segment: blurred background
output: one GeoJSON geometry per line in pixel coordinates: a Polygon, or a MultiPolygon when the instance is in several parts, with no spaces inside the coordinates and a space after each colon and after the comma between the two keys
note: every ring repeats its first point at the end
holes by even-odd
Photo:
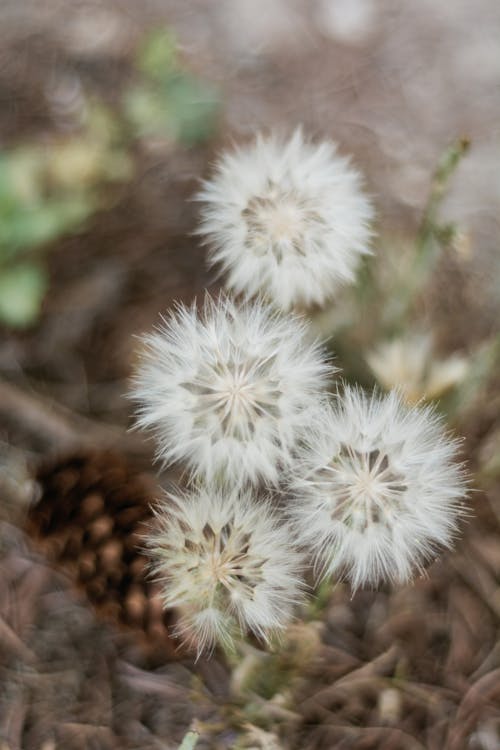
{"type": "Polygon", "coordinates": [[[0,1],[0,580],[0,749],[133,748],[197,748],[363,748],[500,749],[500,344],[498,324],[500,309],[500,6],[493,0],[436,2],[401,0],[141,0],[0,1]],[[257,130],[288,133],[300,123],[313,138],[333,138],[363,172],[378,212],[376,255],[329,309],[310,313],[315,331],[330,341],[347,378],[383,388],[399,385],[410,402],[431,400],[446,414],[452,431],[465,436],[463,456],[474,475],[470,515],[457,548],[432,566],[412,587],[355,594],[339,584],[287,639],[279,667],[252,654],[261,671],[274,679],[252,680],[235,701],[234,678],[221,654],[196,663],[168,640],[169,615],[160,614],[135,551],[137,527],[148,518],[149,503],[175,472],[156,478],[151,444],[129,430],[132,408],[125,397],[138,346],[134,336],[150,329],[175,300],[190,301],[218,283],[196,236],[197,205],[190,200],[220,149],[252,137],[257,130]],[[108,528],[104,509],[115,502],[116,517],[108,528]]]}

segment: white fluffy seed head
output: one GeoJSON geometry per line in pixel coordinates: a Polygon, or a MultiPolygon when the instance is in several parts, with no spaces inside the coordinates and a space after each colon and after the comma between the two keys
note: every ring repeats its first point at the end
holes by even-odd
{"type": "Polygon", "coordinates": [[[306,141],[299,128],[287,142],[276,137],[265,138],[260,136],[250,145],[222,155],[211,180],[205,182],[204,187],[197,197],[203,204],[200,232],[209,244],[209,261],[218,265],[225,274],[228,288],[247,297],[262,294],[274,305],[285,310],[324,304],[335,292],[341,283],[352,281],[360,258],[369,251],[373,210],[370,201],[362,191],[360,174],[350,164],[348,158],[340,156],[333,142],[313,143],[306,141]]]}
{"type": "Polygon", "coordinates": [[[448,437],[439,418],[430,408],[407,407],[395,390],[384,397],[366,395],[361,391],[347,387],[343,396],[325,414],[317,428],[310,436],[297,467],[296,478],[292,481],[293,497],[291,513],[301,542],[315,553],[318,567],[324,575],[335,574],[347,577],[355,588],[365,584],[373,585],[381,581],[404,582],[440,549],[451,545],[466,492],[462,466],[456,463],[457,442],[448,437]]]}
{"type": "Polygon", "coordinates": [[[139,404],[138,425],[155,431],[158,442],[158,456],[166,462],[186,461],[194,477],[210,480],[220,479],[233,484],[263,480],[276,484],[281,470],[290,464],[294,448],[309,423],[311,410],[315,409],[333,369],[327,364],[320,348],[308,341],[307,328],[295,317],[282,317],[259,302],[237,305],[225,297],[214,301],[208,297],[199,315],[194,307],[179,307],[158,331],[145,338],[143,358],[136,375],[132,396],[139,404]]]}
{"type": "Polygon", "coordinates": [[[217,488],[203,486],[184,496],[167,496],[156,511],[157,527],[146,540],[153,562],[153,571],[161,582],[164,606],[179,608],[181,618],[176,632],[180,638],[201,652],[212,649],[218,642],[231,648],[235,635],[250,630],[266,641],[272,633],[281,631],[292,618],[294,606],[302,597],[303,585],[300,573],[303,565],[303,557],[292,545],[293,535],[288,527],[278,522],[266,502],[256,503],[248,490],[224,492],[217,488]]]}

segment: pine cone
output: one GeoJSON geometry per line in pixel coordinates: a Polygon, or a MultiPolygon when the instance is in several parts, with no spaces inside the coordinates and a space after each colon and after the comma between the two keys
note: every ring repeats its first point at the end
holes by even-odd
{"type": "Polygon", "coordinates": [[[46,463],[39,468],[36,478],[41,488],[40,501],[30,509],[27,520],[27,530],[37,547],[54,565],[70,575],[76,586],[84,592],[99,614],[135,635],[147,660],[157,662],[179,658],[178,644],[169,636],[168,629],[173,623],[173,612],[163,610],[158,594],[158,585],[147,578],[147,558],[140,552],[141,538],[152,515],[150,504],[154,499],[157,488],[149,476],[132,471],[120,455],[108,451],[69,456],[54,463],[46,463]]]}

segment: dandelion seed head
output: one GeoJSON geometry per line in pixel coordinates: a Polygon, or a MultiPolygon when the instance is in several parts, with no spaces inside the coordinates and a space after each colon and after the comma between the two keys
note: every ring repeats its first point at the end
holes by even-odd
{"type": "Polygon", "coordinates": [[[439,418],[429,407],[407,407],[395,390],[385,397],[365,395],[362,391],[347,387],[344,394],[324,415],[319,426],[308,438],[292,484],[293,498],[291,513],[300,539],[314,551],[319,569],[326,575],[333,573],[347,577],[355,588],[365,584],[374,585],[383,580],[404,582],[441,548],[450,546],[456,529],[465,493],[465,483],[461,466],[456,461],[457,443],[448,437],[439,418]]]}
{"type": "Polygon", "coordinates": [[[199,315],[194,308],[180,307],[157,332],[145,338],[144,354],[136,376],[132,394],[139,404],[138,424],[155,432],[158,442],[158,455],[168,463],[180,460],[186,461],[195,477],[211,480],[220,476],[231,484],[264,480],[275,484],[282,468],[290,463],[294,448],[322,396],[328,377],[333,371],[318,346],[309,342],[305,326],[295,317],[284,318],[259,302],[239,305],[223,297],[215,301],[208,298],[199,315]]]}
{"type": "Polygon", "coordinates": [[[248,297],[263,294],[274,305],[284,310],[324,303],[333,296],[340,284],[352,281],[361,256],[369,252],[373,211],[370,201],[362,191],[361,176],[345,157],[340,156],[332,142],[313,143],[306,140],[299,128],[289,140],[259,137],[252,144],[222,156],[211,180],[206,181],[203,190],[196,196],[203,204],[200,232],[209,244],[209,260],[225,272],[227,286],[233,291],[248,297]]]}
{"type": "Polygon", "coordinates": [[[293,547],[293,536],[288,528],[277,521],[266,502],[257,505],[248,490],[227,492],[205,486],[183,496],[168,496],[156,511],[157,529],[148,536],[147,543],[153,562],[153,569],[162,583],[162,595],[165,606],[179,608],[181,617],[177,631],[179,637],[195,646],[199,652],[212,649],[218,641],[230,647],[236,633],[249,629],[266,640],[270,633],[282,629],[292,617],[294,605],[300,600],[303,585],[299,574],[303,557],[293,547]]]}

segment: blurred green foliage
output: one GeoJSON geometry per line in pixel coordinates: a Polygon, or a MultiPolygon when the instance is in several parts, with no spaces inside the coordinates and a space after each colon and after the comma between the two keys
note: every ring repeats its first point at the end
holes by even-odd
{"type": "Polygon", "coordinates": [[[85,114],[76,132],[63,136],[55,136],[42,144],[26,143],[0,153],[0,322],[14,328],[24,328],[36,322],[48,283],[47,273],[43,261],[43,252],[58,238],[81,227],[105,202],[110,192],[104,190],[110,183],[130,180],[134,175],[136,146],[142,138],[152,136],[189,145],[204,141],[214,130],[219,103],[214,89],[188,72],[179,59],[175,40],[170,30],[161,29],[154,31],[143,39],[134,62],[134,82],[124,91],[122,109],[112,110],[98,99],[86,97],[85,114]]]}
{"type": "Polygon", "coordinates": [[[173,139],[189,145],[196,143],[207,138],[214,132],[218,111],[218,97],[214,88],[186,71],[179,58],[174,38],[168,30],[157,30],[145,39],[139,50],[137,61],[137,68],[143,75],[143,79],[126,91],[124,99],[124,109],[136,137],[156,135],[169,136],[173,139]]]}
{"type": "Polygon", "coordinates": [[[50,173],[51,148],[29,146],[19,148],[0,155],[0,321],[14,327],[24,327],[36,320],[47,285],[46,271],[36,255],[38,250],[62,234],[79,225],[94,209],[89,196],[81,190],[73,191],[51,182],[50,173]]]}
{"type": "Polygon", "coordinates": [[[70,137],[54,139],[44,144],[23,145],[0,154],[0,321],[12,327],[22,328],[31,325],[37,318],[48,283],[42,251],[57,238],[80,227],[98,208],[101,197],[99,189],[110,181],[126,179],[131,175],[131,163],[127,154],[117,143],[110,116],[99,104],[89,102],[87,114],[81,132],[70,137]]]}
{"type": "Polygon", "coordinates": [[[433,179],[429,198],[416,240],[385,238],[382,249],[364,258],[355,284],[344,288],[330,308],[320,312],[314,318],[316,328],[326,337],[331,337],[349,377],[367,386],[373,385],[373,377],[365,361],[365,354],[380,342],[390,340],[407,333],[414,323],[414,305],[420,294],[425,290],[443,250],[450,245],[456,232],[456,227],[446,226],[446,233],[440,222],[439,209],[450,178],[468,146],[466,141],[460,140],[450,146],[441,159],[433,179]]]}
{"type": "Polygon", "coordinates": [[[417,402],[423,399],[436,402],[452,421],[459,421],[474,404],[500,364],[499,342],[496,337],[479,343],[474,351],[440,358],[435,350],[433,338],[420,314],[423,300],[432,280],[438,263],[445,252],[454,253],[460,242],[461,236],[458,226],[441,221],[440,210],[453,174],[469,147],[468,139],[459,138],[448,147],[439,160],[434,174],[419,230],[415,238],[385,238],[374,255],[365,257],[355,284],[342,290],[331,307],[316,314],[313,319],[317,333],[332,341],[335,353],[343,363],[344,378],[367,387],[398,388],[409,401],[417,402]]]}
{"type": "Polygon", "coordinates": [[[41,266],[34,263],[18,263],[0,272],[0,319],[5,323],[14,327],[24,326],[36,319],[44,295],[47,289],[48,283],[45,269],[41,266]]]}

